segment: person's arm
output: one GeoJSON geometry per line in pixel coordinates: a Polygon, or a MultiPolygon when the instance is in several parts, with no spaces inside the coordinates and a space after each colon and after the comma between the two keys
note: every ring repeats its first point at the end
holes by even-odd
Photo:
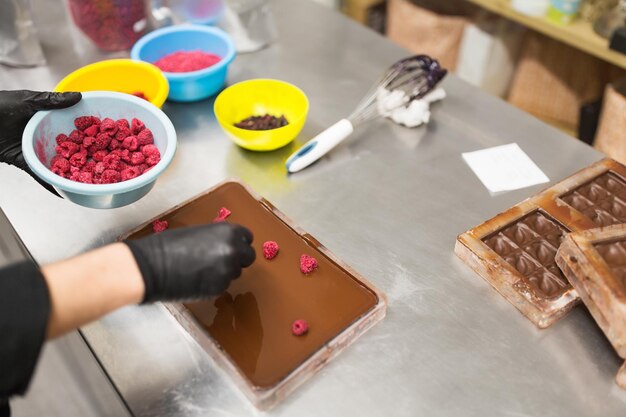
{"type": "Polygon", "coordinates": [[[46,266],[41,270],[48,287],[51,308],[46,331],[47,339],[54,338],[95,320],[123,306],[140,303],[144,297],[145,285],[138,267],[128,246],[122,243],[115,243],[76,257],[46,266]]]}

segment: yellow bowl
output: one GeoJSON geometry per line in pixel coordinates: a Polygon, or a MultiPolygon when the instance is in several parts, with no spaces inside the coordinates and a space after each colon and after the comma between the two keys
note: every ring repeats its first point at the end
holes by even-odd
{"type": "Polygon", "coordinates": [[[283,81],[268,79],[253,79],[234,84],[223,91],[216,99],[214,106],[214,110],[217,121],[229,137],[239,146],[246,149],[256,151],[271,151],[282,147],[293,141],[302,129],[306,120],[309,105],[308,100],[304,92],[295,86],[283,81]],[[269,114],[278,117],[284,115],[289,123],[285,126],[271,130],[257,131],[238,128],[234,124],[251,116],[259,116],[269,114]]]}
{"type": "Polygon", "coordinates": [[[143,92],[151,103],[160,108],[166,100],[169,90],[169,84],[162,72],[155,66],[149,63],[124,59],[113,59],[98,62],[84,66],[66,76],[54,89],[59,92],[76,91],[82,92],[93,91],[113,91],[131,94],[135,92],[143,92]]]}

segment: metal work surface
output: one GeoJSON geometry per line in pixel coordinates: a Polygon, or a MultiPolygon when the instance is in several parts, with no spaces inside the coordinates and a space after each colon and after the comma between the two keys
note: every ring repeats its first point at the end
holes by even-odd
{"type": "MultiPolygon", "coordinates": [[[[228,177],[241,178],[388,295],[388,316],[269,414],[275,416],[417,416],[623,416],[626,412],[626,395],[613,382],[621,362],[589,314],[581,306],[551,328],[540,331],[452,254],[456,235],[529,196],[544,186],[491,196],[460,158],[463,152],[516,141],[554,182],[601,157],[595,151],[451,76],[443,83],[449,97],[436,105],[429,126],[410,130],[379,120],[358,131],[351,141],[302,173],[287,177],[283,162],[298,144],[270,153],[249,153],[238,148],[223,135],[212,115],[212,101],[163,106],[178,131],[180,148],[172,165],[149,195],[130,207],[107,211],[87,210],[51,196],[17,170],[0,165],[0,204],[36,260],[50,262],[108,243],[140,223],[228,177]]],[[[82,330],[135,416],[255,415],[252,407],[160,305],[125,308],[82,330]]],[[[367,89],[389,64],[408,53],[329,10],[307,1],[278,0],[273,3],[281,41],[260,52],[236,58],[228,82],[259,77],[279,78],[296,84],[309,95],[311,112],[299,143],[350,112],[367,89]]],[[[1,88],[51,88],[67,72],[99,56],[81,48],[72,49],[63,25],[51,23],[43,38],[52,69],[4,70],[0,74],[1,88]]],[[[38,17],[52,19],[57,11],[40,9],[38,17]]]]}

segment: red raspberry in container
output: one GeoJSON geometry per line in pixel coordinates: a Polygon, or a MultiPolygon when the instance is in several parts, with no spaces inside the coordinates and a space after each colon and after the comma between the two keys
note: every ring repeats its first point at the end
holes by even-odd
{"type": "Polygon", "coordinates": [[[119,119],[115,121],[116,126],[118,127],[118,131],[121,129],[128,129],[130,132],[130,125],[127,119],[119,119]]]}
{"type": "Polygon", "coordinates": [[[80,148],[78,144],[74,143],[75,142],[66,141],[56,146],[55,151],[56,149],[56,153],[64,157],[65,158],[69,158],[74,154],[79,151],[80,148]]]}
{"type": "Polygon", "coordinates": [[[84,135],[87,136],[96,137],[99,132],[99,125],[95,124],[87,128],[83,131],[84,135]]]}
{"type": "Polygon", "coordinates": [[[82,144],[85,136],[84,133],[83,133],[78,130],[74,130],[70,133],[69,138],[69,140],[77,144],[82,144]]]}
{"type": "Polygon", "coordinates": [[[224,207],[221,207],[218,212],[218,217],[214,218],[212,222],[215,223],[221,222],[226,220],[226,218],[230,216],[232,212],[228,209],[224,207]]]}
{"type": "Polygon", "coordinates": [[[111,141],[111,137],[105,133],[99,133],[96,137],[95,144],[95,148],[96,146],[97,150],[102,150],[106,149],[109,145],[111,141]]]}
{"type": "Polygon", "coordinates": [[[124,181],[138,177],[141,173],[141,172],[138,167],[134,166],[130,166],[125,168],[120,171],[121,177],[121,181],[124,181]]]}
{"type": "Polygon", "coordinates": [[[92,184],[93,182],[93,175],[91,172],[87,172],[81,171],[78,176],[78,181],[82,183],[92,184]]]}
{"type": "Polygon", "coordinates": [[[54,156],[51,162],[51,169],[55,174],[63,176],[63,174],[69,172],[70,168],[70,164],[68,160],[66,158],[59,156],[54,156]]]}
{"type": "Polygon", "coordinates": [[[318,263],[316,259],[308,255],[304,254],[302,254],[300,260],[300,269],[302,273],[307,274],[311,273],[314,270],[318,267],[318,263]]]}
{"type": "Polygon", "coordinates": [[[87,148],[88,148],[94,145],[96,141],[96,139],[95,137],[87,136],[83,139],[83,141],[82,145],[87,148]]]}
{"type": "Polygon", "coordinates": [[[109,150],[113,150],[117,149],[121,146],[121,142],[120,141],[116,139],[112,139],[108,147],[109,150]]]}
{"type": "Polygon", "coordinates": [[[79,117],[74,120],[74,124],[78,130],[84,131],[85,130],[91,126],[95,124],[96,125],[100,123],[100,121],[97,117],[93,116],[83,116],[79,117]]]}
{"type": "Polygon", "coordinates": [[[127,137],[132,135],[130,128],[126,127],[122,126],[124,127],[118,127],[118,130],[114,138],[121,142],[127,137]]]}
{"type": "Polygon", "coordinates": [[[96,162],[92,160],[90,161],[88,160],[86,164],[83,166],[81,171],[83,172],[87,172],[91,173],[94,171],[96,164],[96,162]]]}
{"type": "Polygon", "coordinates": [[[305,320],[299,319],[300,320],[295,320],[292,325],[292,334],[296,336],[301,336],[307,333],[309,329],[309,325],[308,324],[305,320]]]}
{"type": "Polygon", "coordinates": [[[139,172],[143,173],[150,169],[150,168],[147,164],[143,163],[144,164],[137,165],[137,168],[141,171],[139,172]]]}
{"type": "Polygon", "coordinates": [[[111,154],[107,154],[104,158],[102,162],[104,165],[106,170],[112,170],[119,171],[121,168],[121,164],[120,157],[116,155],[111,154]]]}
{"type": "Polygon", "coordinates": [[[69,160],[70,164],[74,167],[82,167],[86,164],[87,160],[87,153],[85,152],[77,152],[71,156],[69,160]]]}
{"type": "Polygon", "coordinates": [[[104,118],[100,124],[99,128],[101,133],[104,133],[110,136],[114,136],[117,132],[118,128],[115,121],[109,118],[104,118]]]}
{"type": "Polygon", "coordinates": [[[139,146],[141,146],[153,144],[153,135],[150,129],[146,128],[145,128],[137,135],[138,143],[139,146]]]}
{"type": "Polygon", "coordinates": [[[106,169],[106,167],[103,162],[97,162],[94,168],[93,172],[97,175],[101,175],[106,169]]]}
{"type": "Polygon", "coordinates": [[[95,152],[94,152],[92,156],[93,160],[97,162],[102,162],[104,159],[109,153],[105,150],[99,150],[95,152]]]}
{"type": "Polygon", "coordinates": [[[139,145],[138,142],[138,137],[136,136],[129,136],[124,139],[122,143],[122,147],[131,151],[135,151],[137,150],[139,145]]]}
{"type": "Polygon", "coordinates": [[[169,225],[167,220],[155,220],[153,223],[153,232],[155,233],[159,233],[164,231],[167,230],[169,225]]]}
{"type": "Polygon", "coordinates": [[[127,149],[122,149],[120,152],[120,159],[125,162],[128,163],[132,162],[131,161],[131,152],[127,149]]]}
{"type": "Polygon", "coordinates": [[[133,165],[140,165],[144,163],[145,161],[145,157],[142,152],[132,152],[130,156],[130,163],[133,165]]]}
{"type": "Polygon", "coordinates": [[[62,134],[57,135],[56,137],[56,141],[57,145],[62,145],[60,144],[69,140],[69,139],[67,135],[60,133],[62,134]]]}
{"type": "Polygon", "coordinates": [[[133,118],[131,122],[131,132],[134,136],[138,134],[145,128],[145,124],[140,120],[133,118]]]}
{"type": "Polygon", "coordinates": [[[121,178],[120,172],[117,171],[112,169],[107,169],[102,173],[101,180],[103,184],[115,183],[120,182],[121,178]]]}
{"type": "Polygon", "coordinates": [[[270,260],[274,258],[275,258],[279,251],[279,247],[277,243],[274,241],[267,241],[263,243],[263,254],[265,258],[265,259],[270,260]]]}

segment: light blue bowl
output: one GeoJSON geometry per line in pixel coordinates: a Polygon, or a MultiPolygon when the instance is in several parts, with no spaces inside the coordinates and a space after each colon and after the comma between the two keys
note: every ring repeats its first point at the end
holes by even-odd
{"type": "Polygon", "coordinates": [[[176,150],[177,138],[173,124],[162,111],[147,101],[131,95],[115,92],[96,91],[82,93],[82,100],[76,105],[66,109],[49,111],[39,111],[29,121],[24,131],[22,139],[22,148],[25,160],[34,174],[54,187],[61,196],[75,203],[86,207],[104,209],[120,207],[133,203],[147,194],[153,187],[158,176],[162,174],[172,161],[176,150]],[[124,118],[130,121],[134,118],[138,118],[153,132],[154,143],[161,153],[161,160],[149,171],[133,179],[113,184],[85,184],[69,180],[55,174],[48,168],[51,158],[55,155],[56,137],[59,133],[67,134],[75,129],[74,119],[86,115],[94,115],[102,118],[107,117],[114,119],[124,118]]]}
{"type": "Polygon", "coordinates": [[[182,73],[163,72],[170,85],[168,99],[173,101],[188,102],[201,100],[214,95],[222,89],[226,80],[228,67],[235,57],[236,53],[234,45],[229,36],[221,30],[216,28],[198,25],[182,25],[159,29],[140,38],[131,50],[131,59],[153,63],[162,57],[177,51],[194,51],[199,50],[220,56],[222,60],[213,66],[201,70],[182,73]]]}

